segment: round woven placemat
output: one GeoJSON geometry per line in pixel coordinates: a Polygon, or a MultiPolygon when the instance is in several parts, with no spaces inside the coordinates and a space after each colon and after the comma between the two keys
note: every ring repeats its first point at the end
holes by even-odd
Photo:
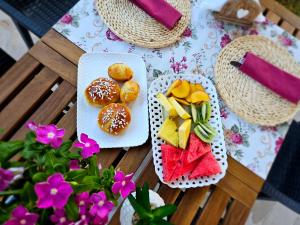
{"type": "Polygon", "coordinates": [[[252,123],[267,126],[274,126],[288,121],[292,119],[300,108],[300,104],[296,105],[282,98],[253,79],[239,71],[239,70],[230,64],[230,61],[241,61],[246,53],[246,52],[250,51],[263,58],[280,68],[290,73],[300,77],[300,66],[286,49],[277,45],[268,39],[260,36],[252,35],[254,36],[245,36],[234,40],[223,49],[218,57],[215,69],[216,83],[217,88],[221,96],[230,109],[244,119],[252,123]]]}
{"type": "Polygon", "coordinates": [[[98,0],[97,7],[99,14],[108,27],[118,36],[124,40],[142,47],[151,48],[160,48],[168,46],[179,40],[190,22],[191,9],[190,0],[167,0],[171,5],[181,12],[182,16],[175,27],[171,30],[169,30],[152,18],[142,10],[128,0],[98,0]]]}

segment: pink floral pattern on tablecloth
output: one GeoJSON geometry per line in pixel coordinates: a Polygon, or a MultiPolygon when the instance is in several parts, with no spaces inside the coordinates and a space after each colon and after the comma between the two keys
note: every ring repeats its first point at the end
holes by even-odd
{"type": "MultiPolygon", "coordinates": [[[[192,16],[191,23],[182,36],[181,40],[168,48],[158,49],[146,49],[127,43],[115,34],[103,23],[96,10],[94,2],[87,0],[81,0],[53,27],[59,32],[72,42],[87,52],[127,52],[136,54],[142,57],[146,64],[148,79],[149,83],[159,76],[176,73],[181,74],[187,74],[202,75],[210,79],[214,82],[214,75],[213,71],[217,56],[221,49],[233,40],[238,37],[246,35],[262,35],[268,37],[281,46],[287,47],[290,53],[294,55],[296,59],[300,60],[300,46],[299,41],[282,29],[267,20],[262,23],[258,23],[249,29],[220,22],[215,20],[211,13],[203,8],[200,0],[192,0],[192,16]]],[[[283,141],[288,128],[287,124],[275,127],[263,127],[247,123],[236,115],[220,100],[220,107],[224,130],[227,150],[230,155],[239,161],[261,177],[265,179],[283,141]]]]}

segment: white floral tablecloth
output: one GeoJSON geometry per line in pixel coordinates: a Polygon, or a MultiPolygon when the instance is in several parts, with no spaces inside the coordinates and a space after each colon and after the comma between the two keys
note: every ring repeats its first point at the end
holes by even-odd
{"type": "MultiPolygon", "coordinates": [[[[87,52],[126,52],[140,55],[146,63],[149,82],[161,75],[177,73],[186,74],[200,74],[213,80],[214,76],[213,70],[217,56],[221,49],[232,40],[243,35],[263,35],[288,48],[290,52],[294,55],[296,59],[300,60],[300,45],[299,41],[277,26],[266,20],[264,23],[260,23],[249,29],[222,23],[215,20],[210,12],[205,9],[201,6],[201,0],[192,0],[192,20],[190,25],[184,33],[181,41],[170,47],[162,49],[149,49],[141,48],[123,41],[112,32],[102,21],[95,8],[95,3],[90,0],[81,0],[53,27],[72,42],[87,52]]],[[[249,124],[230,111],[220,99],[222,120],[224,127],[227,150],[230,155],[258,175],[265,179],[283,141],[288,128],[288,123],[277,127],[263,127],[249,124]]]]}

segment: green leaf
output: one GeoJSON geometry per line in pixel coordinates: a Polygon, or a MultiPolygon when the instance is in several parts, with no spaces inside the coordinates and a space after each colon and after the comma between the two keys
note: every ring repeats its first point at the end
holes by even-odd
{"type": "Polygon", "coordinates": [[[76,221],[78,219],[79,215],[79,211],[78,207],[75,202],[73,195],[72,197],[70,197],[68,202],[66,206],[65,207],[66,212],[67,216],[68,219],[74,221],[76,221]]]}
{"type": "Polygon", "coordinates": [[[25,140],[26,144],[34,143],[35,141],[35,139],[36,137],[34,132],[28,132],[26,135],[25,140]]]}
{"type": "Polygon", "coordinates": [[[171,223],[163,219],[159,219],[157,220],[151,221],[150,224],[153,225],[173,225],[171,223]]]}
{"type": "Polygon", "coordinates": [[[30,182],[26,182],[23,188],[22,189],[22,193],[21,191],[20,195],[22,202],[35,202],[37,198],[34,191],[34,187],[30,182]]]}
{"type": "Polygon", "coordinates": [[[156,218],[161,218],[171,215],[176,211],[177,207],[175,205],[167,204],[169,205],[162,206],[158,208],[156,208],[152,210],[153,214],[155,217],[156,218]]]}
{"type": "Polygon", "coordinates": [[[67,158],[68,158],[68,157],[70,153],[69,149],[70,149],[72,145],[72,141],[65,141],[59,148],[55,150],[56,156],[61,156],[67,158]]]}
{"type": "Polygon", "coordinates": [[[34,183],[41,182],[46,180],[48,176],[48,174],[43,172],[37,172],[39,173],[35,173],[32,177],[32,179],[34,183]]]}
{"type": "Polygon", "coordinates": [[[81,180],[87,175],[87,171],[84,169],[77,169],[79,170],[75,170],[67,172],[66,175],[65,179],[69,181],[77,181],[77,182],[81,180]]]}
{"type": "Polygon", "coordinates": [[[50,220],[50,215],[53,214],[53,210],[45,209],[43,209],[42,213],[40,215],[39,220],[39,224],[52,224],[50,220]]]}
{"type": "Polygon", "coordinates": [[[98,190],[100,187],[100,177],[96,176],[85,176],[83,180],[82,180],[80,184],[76,185],[73,186],[74,189],[76,193],[87,191],[98,190]]]}
{"type": "Polygon", "coordinates": [[[138,215],[139,215],[140,219],[151,219],[154,217],[144,209],[136,200],[131,193],[128,197],[128,199],[135,211],[138,215]]]}
{"type": "Polygon", "coordinates": [[[56,161],[56,158],[53,151],[55,150],[51,150],[47,152],[45,158],[45,166],[47,167],[54,168],[54,165],[56,161]]]}
{"type": "Polygon", "coordinates": [[[148,183],[144,183],[144,186],[143,186],[141,195],[142,199],[141,198],[143,205],[143,206],[147,211],[151,209],[151,207],[149,197],[149,188],[148,183]]]}
{"type": "Polygon", "coordinates": [[[21,151],[24,147],[24,142],[22,141],[12,141],[8,142],[0,142],[0,162],[5,162],[7,161],[16,154],[21,151]]]}
{"type": "Polygon", "coordinates": [[[68,158],[71,159],[77,159],[81,158],[81,155],[79,153],[71,152],[68,154],[68,158]]]}
{"type": "Polygon", "coordinates": [[[95,154],[93,157],[89,158],[88,174],[92,176],[99,176],[99,170],[98,166],[97,157],[95,154]]]}

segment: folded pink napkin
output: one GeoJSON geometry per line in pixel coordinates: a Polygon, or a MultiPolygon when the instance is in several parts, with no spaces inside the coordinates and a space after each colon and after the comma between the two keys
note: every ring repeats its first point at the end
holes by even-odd
{"type": "Polygon", "coordinates": [[[244,62],[240,67],[240,70],[274,92],[291,102],[297,104],[300,99],[300,79],[295,76],[284,71],[263,59],[257,56],[250,52],[245,55],[244,62]]]}
{"type": "Polygon", "coordinates": [[[129,0],[143,10],[149,15],[169,29],[171,30],[179,20],[181,18],[182,14],[176,9],[164,0],[129,0]]]}

